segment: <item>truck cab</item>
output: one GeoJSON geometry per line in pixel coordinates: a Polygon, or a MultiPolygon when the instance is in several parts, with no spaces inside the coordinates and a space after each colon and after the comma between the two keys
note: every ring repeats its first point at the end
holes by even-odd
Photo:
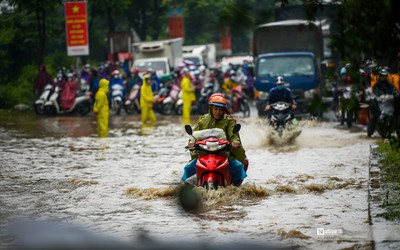
{"type": "Polygon", "coordinates": [[[171,73],[172,69],[182,62],[183,58],[182,54],[182,50],[183,38],[174,38],[176,39],[171,39],[156,41],[149,41],[136,43],[132,44],[133,50],[133,60],[134,58],[133,68],[139,68],[140,72],[146,71],[150,69],[156,72],[158,76],[160,76],[171,73]]]}
{"type": "Polygon", "coordinates": [[[215,44],[206,44],[202,45],[187,45],[183,46],[183,59],[191,61],[194,65],[198,66],[202,65],[206,65],[209,67],[214,67],[216,62],[216,49],[215,44]]]}
{"type": "Polygon", "coordinates": [[[135,60],[132,69],[133,71],[133,68],[138,68],[140,74],[144,74],[142,73],[149,71],[147,70],[155,71],[158,77],[159,76],[169,74],[173,71],[172,70],[170,66],[170,63],[167,58],[163,57],[165,58],[157,58],[141,59],[135,60]]]}

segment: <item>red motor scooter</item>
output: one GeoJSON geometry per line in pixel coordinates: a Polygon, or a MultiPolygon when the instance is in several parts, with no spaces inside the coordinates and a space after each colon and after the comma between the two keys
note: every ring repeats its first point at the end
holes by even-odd
{"type": "MultiPolygon", "coordinates": [[[[207,189],[217,189],[221,186],[225,187],[231,185],[231,175],[229,172],[229,168],[228,153],[231,147],[229,140],[227,140],[225,133],[222,129],[217,128],[195,131],[195,136],[190,125],[185,125],[185,131],[195,139],[195,148],[198,153],[198,157],[196,165],[197,186],[203,187],[207,189]]],[[[233,130],[234,134],[238,133],[241,127],[241,124],[236,124],[233,130]]]]}
{"type": "Polygon", "coordinates": [[[242,85],[236,85],[232,90],[232,97],[229,104],[230,109],[231,113],[243,112],[243,116],[245,117],[249,117],[250,115],[250,109],[247,96],[242,85]]]}

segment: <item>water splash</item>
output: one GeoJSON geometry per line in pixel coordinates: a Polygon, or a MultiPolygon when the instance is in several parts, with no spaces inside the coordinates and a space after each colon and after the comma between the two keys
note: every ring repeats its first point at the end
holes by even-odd
{"type": "Polygon", "coordinates": [[[98,181],[92,180],[88,181],[82,180],[80,180],[76,178],[72,178],[70,181],[70,182],[73,186],[78,187],[90,185],[94,185],[98,184],[98,181]]]}
{"type": "Polygon", "coordinates": [[[126,195],[131,198],[141,198],[147,200],[151,199],[160,198],[171,197],[176,196],[179,191],[179,187],[170,187],[166,188],[148,188],[144,189],[136,188],[128,188],[126,191],[126,195]]]}
{"type": "Polygon", "coordinates": [[[279,235],[283,238],[293,238],[308,239],[312,238],[312,237],[305,235],[299,231],[297,230],[289,230],[287,233],[285,230],[281,229],[282,230],[278,230],[278,235],[279,235]]]}

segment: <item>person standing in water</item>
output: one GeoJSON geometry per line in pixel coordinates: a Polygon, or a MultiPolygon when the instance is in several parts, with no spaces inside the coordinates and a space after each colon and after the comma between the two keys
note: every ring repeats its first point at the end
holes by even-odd
{"type": "Polygon", "coordinates": [[[97,120],[98,130],[98,135],[100,138],[107,137],[108,135],[109,110],[108,96],[107,95],[109,91],[109,81],[105,79],[101,79],[99,83],[99,88],[95,96],[95,101],[93,111],[96,116],[97,120]]]}

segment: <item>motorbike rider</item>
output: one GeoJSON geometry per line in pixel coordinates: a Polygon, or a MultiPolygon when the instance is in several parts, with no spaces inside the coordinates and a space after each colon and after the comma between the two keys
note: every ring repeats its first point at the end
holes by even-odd
{"type": "Polygon", "coordinates": [[[143,79],[142,78],[139,74],[139,68],[133,68],[132,72],[131,77],[128,83],[127,99],[125,103],[125,105],[130,105],[135,97],[136,96],[131,96],[133,89],[134,91],[134,87],[136,84],[136,88],[140,88],[142,84],[143,79]]]}
{"type": "Polygon", "coordinates": [[[208,82],[212,82],[214,86],[214,93],[220,92],[224,83],[224,78],[221,72],[218,68],[211,68],[208,82]]]}
{"type": "MultiPolygon", "coordinates": [[[[297,104],[295,98],[293,97],[292,92],[290,89],[285,87],[285,84],[284,79],[282,76],[278,76],[276,80],[276,87],[272,88],[270,91],[268,96],[266,100],[266,104],[265,111],[269,112],[271,108],[271,104],[278,102],[283,102],[290,103],[291,105],[291,109],[294,110],[297,108],[297,104]]],[[[291,114],[292,118],[294,118],[294,114],[291,114]]],[[[272,114],[269,114],[269,118],[270,116],[272,114]]]]}
{"type": "MultiPolygon", "coordinates": [[[[374,86],[372,88],[372,93],[378,98],[382,95],[394,95],[394,97],[398,97],[398,92],[394,85],[389,82],[388,79],[388,72],[385,68],[381,68],[379,72],[379,76],[378,80],[374,86]]],[[[377,101],[372,101],[369,106],[372,114],[372,117],[369,119],[367,131],[367,137],[371,137],[375,130],[380,114],[380,110],[377,101]]]]}
{"type": "Polygon", "coordinates": [[[196,100],[197,99],[199,99],[201,94],[201,89],[205,88],[204,87],[204,79],[202,78],[200,70],[197,69],[193,71],[193,76],[194,74],[193,81],[193,85],[195,89],[196,100]]]}
{"type": "Polygon", "coordinates": [[[393,84],[396,88],[399,93],[400,91],[400,62],[398,66],[398,71],[397,73],[389,74],[388,77],[388,81],[393,84]]]}
{"type": "Polygon", "coordinates": [[[91,73],[91,65],[89,64],[85,64],[81,72],[81,79],[85,81],[87,83],[91,82],[90,81],[91,73]]]}
{"type": "Polygon", "coordinates": [[[96,94],[95,97],[95,102],[93,107],[93,111],[96,116],[97,120],[98,130],[98,135],[100,138],[103,137],[107,137],[108,133],[109,108],[108,99],[107,95],[109,91],[109,81],[104,78],[100,80],[99,85],[99,89],[96,94]]]}
{"type": "MultiPolygon", "coordinates": [[[[248,159],[245,153],[245,151],[242,145],[240,145],[242,146],[234,150],[231,150],[231,152],[234,158],[238,160],[242,163],[244,164],[244,170],[247,172],[248,167],[249,163],[248,159]]],[[[224,96],[220,93],[214,93],[209,97],[209,101],[211,101],[213,98],[218,96],[222,97],[224,96]]],[[[236,119],[233,116],[229,111],[228,109],[225,109],[225,114],[229,116],[237,123],[236,119]]],[[[239,138],[240,140],[240,135],[239,138]]]]}
{"type": "Polygon", "coordinates": [[[131,78],[129,82],[129,86],[127,87],[129,87],[128,92],[129,93],[135,84],[138,84],[142,82],[143,81],[141,76],[139,74],[139,68],[135,68],[137,67],[133,68],[132,73],[132,74],[131,78]]]}
{"type": "Polygon", "coordinates": [[[109,87],[109,88],[111,92],[114,85],[120,85],[123,89],[122,88],[123,93],[123,97],[125,97],[125,91],[126,91],[122,78],[120,76],[120,72],[118,70],[114,70],[111,77],[109,87]]]}
{"type": "MultiPolygon", "coordinates": [[[[209,113],[204,115],[200,116],[197,121],[193,128],[193,131],[215,128],[220,128],[224,130],[227,138],[229,138],[231,143],[231,153],[229,157],[229,171],[232,176],[232,184],[239,187],[242,182],[247,176],[247,175],[244,169],[244,164],[235,157],[238,153],[235,156],[235,150],[239,149],[240,144],[240,140],[239,135],[233,133],[233,128],[236,123],[234,119],[230,115],[226,114],[227,108],[227,101],[221,95],[217,95],[210,98],[209,105],[209,113]]],[[[188,143],[187,148],[191,151],[192,159],[184,168],[184,173],[181,179],[183,181],[187,181],[185,180],[196,173],[197,152],[196,154],[195,149],[194,143],[188,143]]]]}
{"type": "Polygon", "coordinates": [[[238,83],[236,79],[236,71],[232,70],[229,73],[227,78],[225,78],[224,83],[222,86],[223,92],[224,90],[227,94],[231,93],[232,89],[238,85],[238,83]]]}
{"type": "Polygon", "coordinates": [[[76,80],[72,73],[68,73],[67,78],[68,76],[68,79],[61,92],[60,97],[61,105],[62,109],[67,110],[71,108],[74,104],[77,92],[77,85],[76,80]]]}
{"type": "Polygon", "coordinates": [[[64,89],[67,82],[62,73],[60,72],[58,72],[56,77],[55,82],[53,86],[53,94],[56,90],[57,87],[59,89],[58,94],[57,102],[61,107],[61,94],[63,90],[64,89]]]}

